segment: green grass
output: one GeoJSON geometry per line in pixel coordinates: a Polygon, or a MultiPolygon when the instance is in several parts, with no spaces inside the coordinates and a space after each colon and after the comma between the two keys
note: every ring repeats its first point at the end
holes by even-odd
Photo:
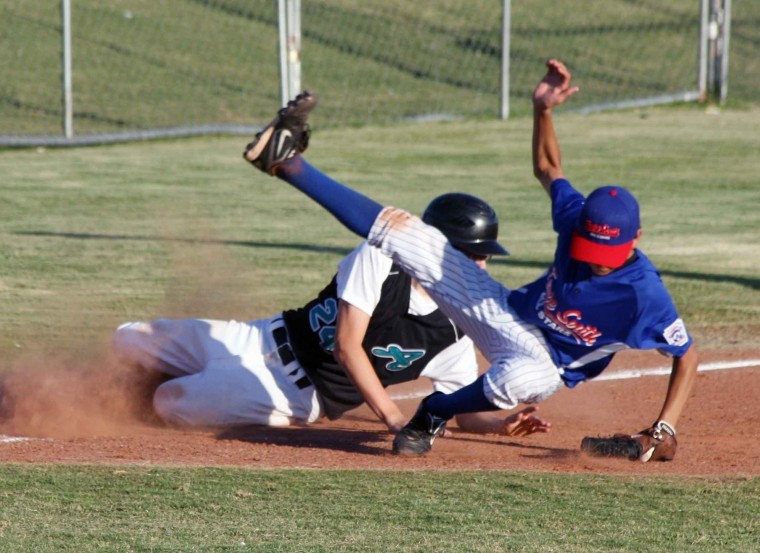
{"type": "Polygon", "coordinates": [[[364,552],[580,552],[640,551],[643,543],[648,550],[703,552],[751,552],[759,546],[757,517],[760,480],[742,479],[715,480],[652,478],[640,479],[594,475],[568,476],[509,473],[348,472],[332,471],[253,471],[242,469],[167,469],[132,467],[77,467],[3,466],[0,471],[4,485],[0,497],[0,547],[3,551],[72,552],[260,551],[265,552],[359,551],[364,552]]]}

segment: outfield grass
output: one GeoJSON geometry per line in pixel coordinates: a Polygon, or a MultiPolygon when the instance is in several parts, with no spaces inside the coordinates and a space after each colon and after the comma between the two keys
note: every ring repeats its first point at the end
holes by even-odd
{"type": "Polygon", "coordinates": [[[220,552],[224,551],[299,552],[445,552],[449,553],[542,552],[582,553],[624,551],[752,552],[760,546],[757,512],[760,507],[760,481],[744,479],[709,481],[698,479],[624,478],[588,475],[574,477],[500,472],[480,473],[293,471],[253,471],[242,469],[166,469],[139,467],[73,467],[5,466],[0,471],[4,485],[0,495],[0,546],[3,551],[71,552],[220,552]]]}
{"type": "MultiPolygon", "coordinates": [[[[107,336],[123,320],[157,316],[208,316],[246,320],[272,314],[305,301],[326,282],[340,257],[359,241],[305,197],[274,179],[257,173],[240,159],[245,140],[224,138],[135,144],[84,149],[6,151],[0,154],[0,292],[3,298],[1,347],[7,352],[76,351],[107,336]]],[[[760,328],[760,248],[758,242],[760,190],[757,186],[760,111],[707,114],[702,109],[687,108],[559,117],[558,126],[567,175],[585,192],[609,181],[628,185],[641,200],[644,232],[642,247],[660,268],[687,323],[703,347],[755,347],[760,328]]],[[[492,273],[513,288],[534,278],[549,264],[553,248],[548,199],[531,174],[529,119],[504,122],[437,123],[348,130],[316,130],[309,156],[317,166],[385,203],[401,205],[419,213],[434,195],[457,190],[478,194],[494,205],[502,219],[501,234],[513,255],[492,264],[492,273]]]]}
{"type": "MultiPolygon", "coordinates": [[[[645,549],[681,551],[757,551],[758,479],[692,479],[474,473],[264,471],[128,467],[0,466],[0,551],[637,551],[645,549]]],[[[112,329],[122,321],[163,315],[253,319],[302,303],[327,282],[339,258],[359,242],[313,203],[273,178],[256,173],[240,159],[245,140],[224,138],[158,142],[93,148],[0,151],[0,283],[3,367],[25,368],[29,358],[40,371],[48,360],[64,358],[77,362],[102,356],[112,329]]],[[[714,114],[690,107],[557,117],[567,175],[585,192],[610,181],[630,186],[642,202],[644,233],[642,247],[656,263],[701,348],[754,349],[760,330],[760,274],[758,161],[760,116],[759,110],[714,114]]],[[[546,195],[530,174],[530,119],[506,122],[437,123],[345,130],[314,129],[309,159],[320,168],[380,200],[420,212],[436,194],[458,190],[480,195],[495,206],[502,220],[501,237],[514,255],[491,266],[496,277],[514,287],[535,277],[550,262],[553,246],[546,195]]]]}

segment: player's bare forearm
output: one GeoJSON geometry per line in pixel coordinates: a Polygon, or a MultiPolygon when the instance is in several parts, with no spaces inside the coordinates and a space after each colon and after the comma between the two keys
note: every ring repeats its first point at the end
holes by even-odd
{"type": "Polygon", "coordinates": [[[675,427],[684,409],[688,399],[692,391],[696,378],[698,366],[698,355],[693,344],[689,349],[682,357],[674,359],[673,365],[665,401],[663,407],[657,420],[663,420],[675,427]]]}
{"type": "Polygon", "coordinates": [[[407,422],[406,418],[382,385],[362,345],[369,324],[370,316],[354,306],[340,299],[336,331],[334,356],[363,398],[379,419],[387,425],[389,430],[394,433],[400,431],[407,422]]]}
{"type": "Polygon", "coordinates": [[[551,110],[534,108],[534,121],[532,142],[533,160],[533,171],[535,176],[543,186],[547,193],[550,193],[550,186],[553,181],[564,176],[561,164],[561,156],[558,142],[553,124],[551,110]]]}
{"type": "Polygon", "coordinates": [[[380,382],[364,350],[360,348],[344,348],[336,352],[336,359],[348,376],[367,404],[382,422],[388,426],[390,432],[399,432],[407,422],[406,418],[380,382]]]}
{"type": "Polygon", "coordinates": [[[530,406],[518,412],[511,414],[505,418],[500,417],[492,413],[475,413],[461,414],[456,416],[457,425],[465,432],[484,434],[496,434],[517,437],[526,436],[531,434],[548,432],[552,425],[534,414],[539,408],[535,406],[530,406]]]}
{"type": "Polygon", "coordinates": [[[549,194],[551,182],[564,176],[562,171],[560,150],[552,119],[552,109],[556,106],[561,104],[578,91],[578,87],[570,87],[571,74],[562,62],[552,59],[547,62],[547,73],[535,88],[533,95],[534,119],[532,143],[534,174],[549,194]]]}

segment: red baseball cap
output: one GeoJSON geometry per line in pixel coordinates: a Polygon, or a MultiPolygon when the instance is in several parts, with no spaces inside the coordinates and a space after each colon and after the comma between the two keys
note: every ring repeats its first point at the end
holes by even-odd
{"type": "Polygon", "coordinates": [[[625,263],[633,247],[633,243],[640,229],[639,206],[634,196],[624,188],[616,186],[604,186],[593,191],[587,198],[576,224],[570,244],[570,256],[575,260],[617,269],[625,263]]]}

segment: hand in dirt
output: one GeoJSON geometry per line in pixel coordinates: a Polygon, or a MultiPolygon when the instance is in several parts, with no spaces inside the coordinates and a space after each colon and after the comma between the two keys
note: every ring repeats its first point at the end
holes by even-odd
{"type": "Polygon", "coordinates": [[[504,434],[508,436],[517,437],[526,436],[535,433],[540,432],[544,433],[550,431],[551,423],[548,422],[533,414],[539,409],[535,406],[529,406],[524,409],[507,417],[504,422],[504,434]]]}
{"type": "Polygon", "coordinates": [[[389,433],[394,435],[401,431],[406,425],[410,420],[402,414],[400,410],[396,410],[396,412],[393,412],[384,419],[386,425],[389,433]]]}

